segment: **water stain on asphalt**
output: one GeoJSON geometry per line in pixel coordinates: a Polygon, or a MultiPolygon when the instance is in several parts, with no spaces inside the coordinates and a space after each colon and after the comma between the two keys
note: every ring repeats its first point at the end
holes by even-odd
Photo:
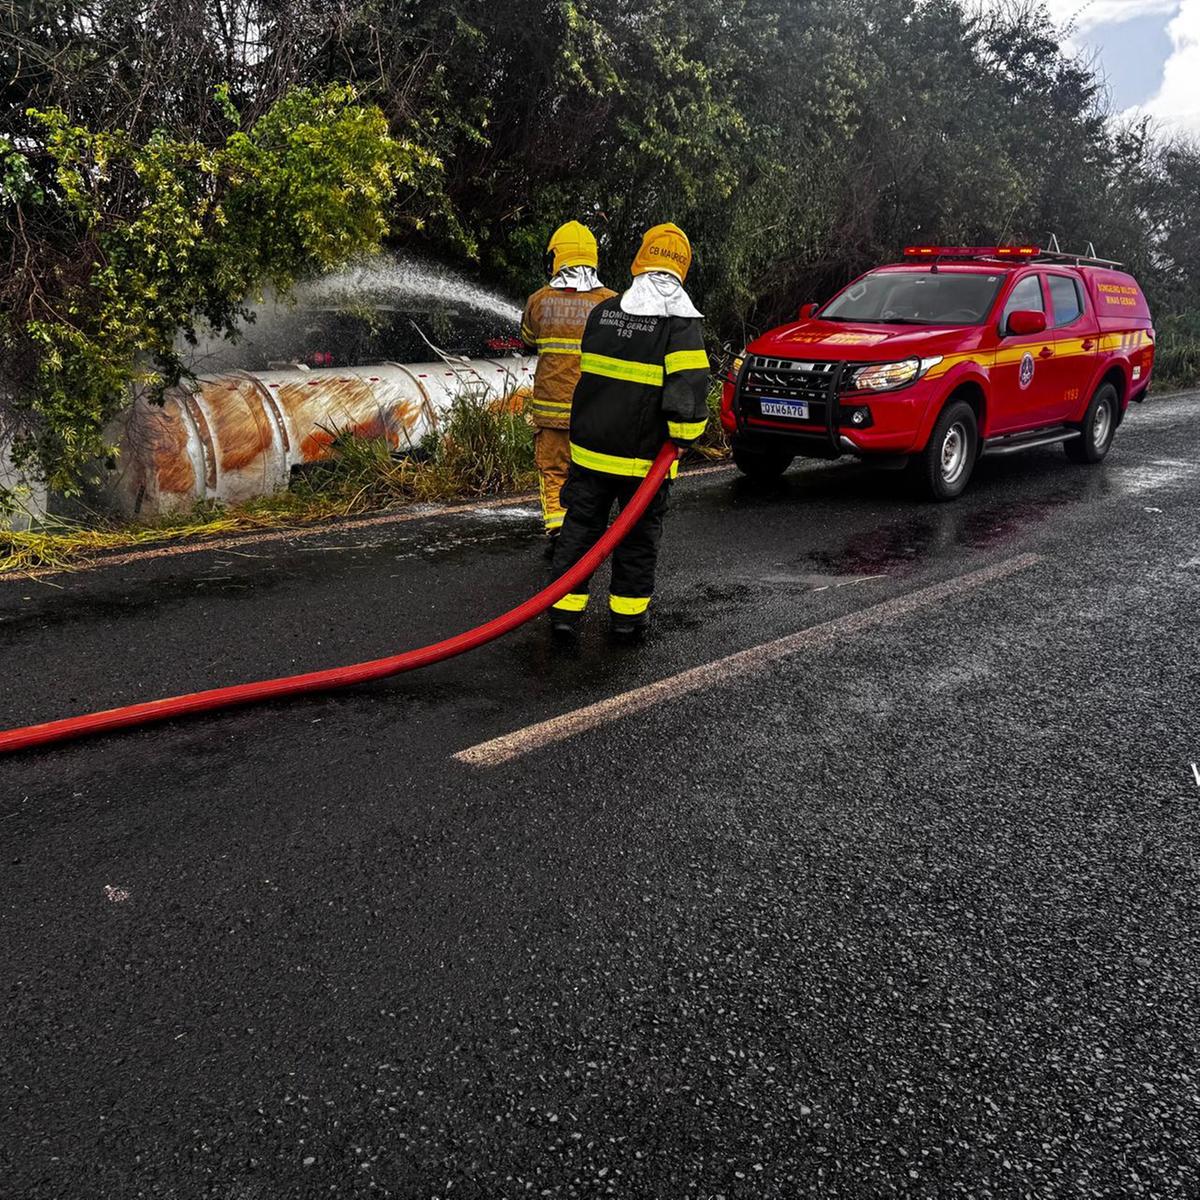
{"type": "Polygon", "coordinates": [[[884,524],[849,536],[838,548],[810,550],[801,561],[819,569],[819,573],[799,574],[795,578],[822,581],[850,576],[892,574],[907,575],[927,561],[956,553],[964,548],[974,550],[990,549],[1016,541],[1033,527],[1042,524],[1055,510],[1078,501],[1076,494],[1060,491],[1039,499],[1008,501],[974,510],[943,508],[906,520],[884,524]]]}
{"type": "Polygon", "coordinates": [[[247,569],[244,573],[196,578],[175,577],[124,583],[103,592],[93,587],[74,594],[63,591],[48,593],[31,603],[25,603],[2,616],[6,638],[29,629],[47,629],[80,624],[106,625],[124,620],[145,618],[148,611],[184,608],[200,599],[215,599],[224,596],[244,598],[245,592],[270,590],[282,583],[287,574],[259,567],[247,569]]]}
{"type": "Polygon", "coordinates": [[[1151,491],[1193,485],[1200,468],[1196,463],[1173,459],[1158,459],[1149,463],[1133,465],[1117,465],[1112,468],[1118,489],[1128,496],[1140,496],[1151,491]]]}
{"type": "Polygon", "coordinates": [[[805,590],[818,591],[857,585],[877,579],[886,578],[884,574],[860,576],[836,574],[776,572],[759,577],[761,582],[771,585],[780,586],[796,585],[805,590]]]}

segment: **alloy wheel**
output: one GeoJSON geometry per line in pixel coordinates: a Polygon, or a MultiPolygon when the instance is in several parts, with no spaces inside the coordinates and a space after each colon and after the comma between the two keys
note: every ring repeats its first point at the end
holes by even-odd
{"type": "Polygon", "coordinates": [[[1092,439],[1095,447],[1102,450],[1106,445],[1111,434],[1112,424],[1112,410],[1107,400],[1101,400],[1097,405],[1093,418],[1092,433],[1092,439]]]}
{"type": "Polygon", "coordinates": [[[962,423],[956,421],[949,426],[944,437],[941,450],[941,473],[944,484],[953,486],[961,476],[966,467],[968,440],[966,428],[962,423]]]}

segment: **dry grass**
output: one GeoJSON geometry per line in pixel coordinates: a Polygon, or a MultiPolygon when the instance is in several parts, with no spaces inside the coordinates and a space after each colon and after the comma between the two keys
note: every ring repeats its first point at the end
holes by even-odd
{"type": "Polygon", "coordinates": [[[176,523],[163,522],[150,525],[116,525],[100,527],[57,521],[32,531],[0,530],[0,573],[26,571],[45,568],[66,569],[81,559],[107,551],[161,541],[234,532],[249,527],[235,511],[200,520],[193,515],[176,523]]]}

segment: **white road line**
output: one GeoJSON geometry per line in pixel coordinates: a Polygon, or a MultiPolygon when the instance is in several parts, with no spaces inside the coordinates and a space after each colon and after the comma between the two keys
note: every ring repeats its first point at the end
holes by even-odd
{"type": "Polygon", "coordinates": [[[825,645],[838,638],[871,629],[1027,569],[1042,561],[1042,556],[1027,552],[970,573],[891,599],[786,636],[459,751],[452,756],[456,761],[478,768],[497,766],[530,752],[668,700],[756,671],[765,665],[809,647],[825,645]]]}

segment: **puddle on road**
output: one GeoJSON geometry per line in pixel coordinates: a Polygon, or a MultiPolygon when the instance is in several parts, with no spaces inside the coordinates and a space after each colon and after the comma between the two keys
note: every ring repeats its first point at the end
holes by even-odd
{"type": "Polygon", "coordinates": [[[1061,491],[1040,499],[1004,502],[977,509],[946,507],[905,520],[895,521],[849,536],[839,548],[810,550],[799,560],[794,571],[777,571],[760,577],[761,582],[797,582],[816,588],[842,585],[848,576],[858,579],[910,573],[924,562],[953,551],[986,549],[1007,544],[1040,525],[1065,505],[1078,503],[1080,494],[1061,491]]]}
{"type": "Polygon", "coordinates": [[[1077,472],[1065,468],[1057,456],[1029,454],[1019,461],[984,460],[970,491],[961,500],[944,506],[914,502],[904,482],[888,472],[872,471],[857,464],[838,463],[809,468],[765,488],[737,478],[725,486],[699,490],[690,496],[691,508],[720,509],[735,519],[755,520],[760,512],[764,526],[772,529],[771,544],[764,545],[760,569],[744,569],[739,578],[756,584],[816,591],[881,576],[908,576],[928,562],[960,553],[1007,546],[1061,514],[1111,496],[1118,490],[1107,466],[1098,471],[1077,472]],[[799,526],[791,526],[791,512],[799,526]]]}

